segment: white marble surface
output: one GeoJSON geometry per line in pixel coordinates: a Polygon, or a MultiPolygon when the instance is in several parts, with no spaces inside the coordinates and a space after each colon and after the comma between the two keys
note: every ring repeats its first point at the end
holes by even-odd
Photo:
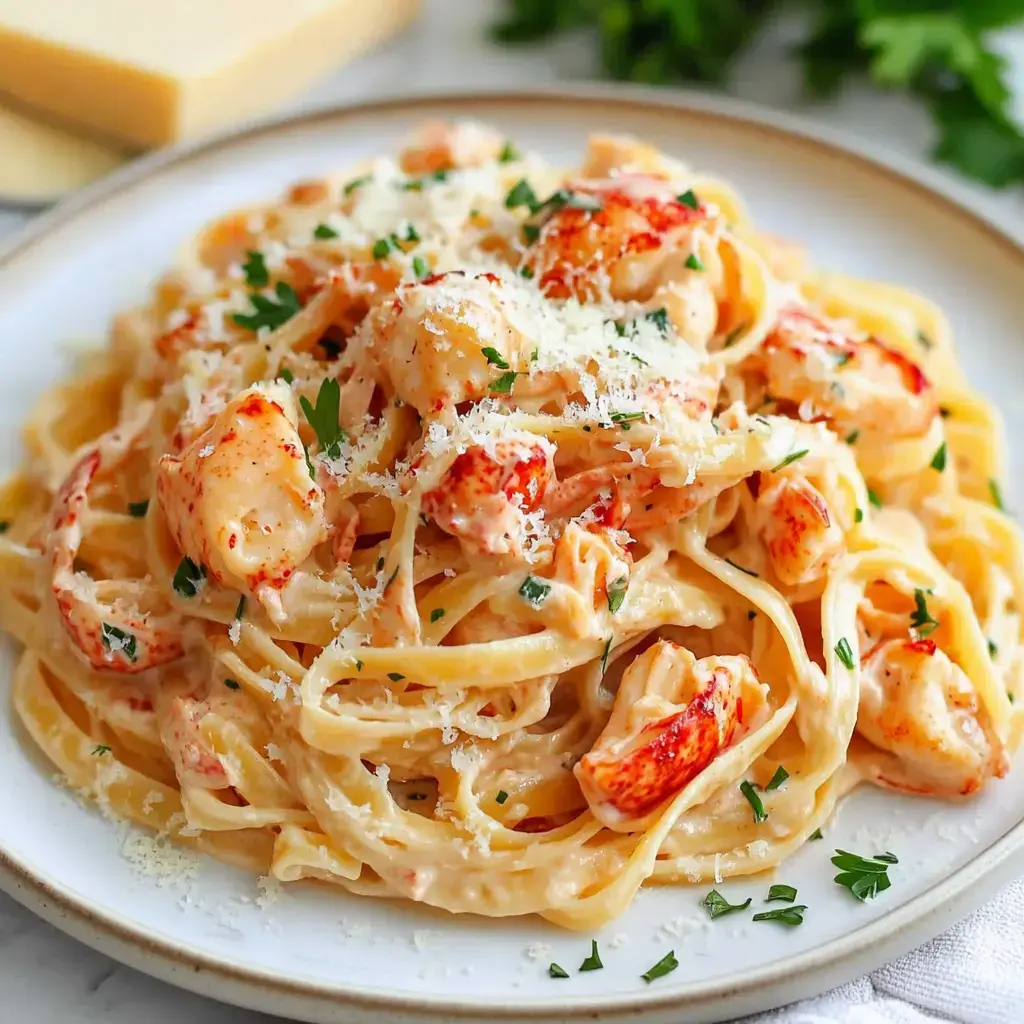
{"type": "MultiPolygon", "coordinates": [[[[43,1024],[180,1024],[256,1024],[272,1019],[261,1014],[230,1008],[177,990],[124,967],[60,934],[0,893],[0,1022],[43,1024]]],[[[313,92],[306,102],[345,101],[401,92],[544,84],[592,77],[596,69],[585,39],[572,39],[529,50],[499,50],[486,41],[485,28],[500,7],[500,0],[425,0],[427,15],[406,35],[344,70],[313,92]]],[[[783,59],[793,29],[784,25],[772,29],[736,71],[734,89],[742,98],[792,109],[914,157],[925,157],[933,134],[926,115],[901,96],[885,96],[867,87],[851,89],[835,103],[809,106],[801,102],[798,71],[783,59]]],[[[1003,218],[1024,219],[1024,189],[998,195],[978,187],[978,199],[1003,218]]],[[[1018,98],[1024,108],[1024,31],[1005,36],[1007,52],[1021,55],[1017,64],[1018,98]]],[[[0,239],[28,221],[28,215],[0,209],[0,239]]]]}

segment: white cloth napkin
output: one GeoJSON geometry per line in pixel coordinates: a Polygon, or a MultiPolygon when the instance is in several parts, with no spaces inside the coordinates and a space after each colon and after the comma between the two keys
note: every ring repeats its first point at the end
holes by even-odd
{"type": "Polygon", "coordinates": [[[933,1024],[940,1021],[961,1024],[1022,1024],[1024,1020],[1024,879],[1011,885],[1001,895],[944,934],[897,961],[861,979],[812,999],[770,1013],[747,1018],[736,1024],[933,1024]]]}

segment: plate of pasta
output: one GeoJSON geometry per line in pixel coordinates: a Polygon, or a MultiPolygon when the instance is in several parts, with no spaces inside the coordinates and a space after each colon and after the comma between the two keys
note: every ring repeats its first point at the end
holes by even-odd
{"type": "Polygon", "coordinates": [[[802,124],[723,101],[585,89],[574,93],[432,98],[312,112],[148,159],[50,215],[0,255],[0,340],[6,359],[0,499],[0,772],[0,883],[48,919],[127,963],[209,995],[310,1020],[653,1019],[671,1010],[708,1022],[787,1001],[850,977],[933,935],[1009,877],[1024,840],[1024,800],[1013,763],[1024,722],[1024,567],[1012,485],[1024,462],[1003,436],[1019,437],[1024,352],[1016,341],[1024,252],[926,171],[863,155],[802,124]]]}

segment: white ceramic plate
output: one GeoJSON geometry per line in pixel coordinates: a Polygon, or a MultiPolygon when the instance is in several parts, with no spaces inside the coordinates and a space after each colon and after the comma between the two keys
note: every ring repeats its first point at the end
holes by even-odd
{"type": "MultiPolygon", "coordinates": [[[[460,918],[312,887],[290,889],[268,906],[257,906],[255,880],[212,861],[198,861],[190,877],[143,878],[124,853],[124,833],[54,784],[51,772],[27,746],[4,699],[0,714],[0,884],[16,898],[74,936],[141,970],[216,998],[312,1021],[532,1020],[658,1020],[717,1021],[802,997],[876,966],[940,931],[1012,876],[1011,858],[1024,848],[1024,767],[971,803],[954,806],[865,791],[849,799],[823,842],[811,842],[778,873],[809,907],[803,927],[790,929],[737,916],[710,922],[698,904],[707,887],[645,889],[625,916],[599,936],[606,969],[576,975],[592,937],[563,933],[541,921],[460,918]],[[900,857],[889,892],[863,905],[832,882],[831,853],[836,846],[867,853],[891,850],[900,857]],[[639,976],[673,948],[680,969],[649,986],[639,976]],[[573,971],[568,981],[546,976],[550,959],[573,971]]],[[[38,394],[67,371],[66,341],[101,335],[112,312],[137,300],[182,242],[215,213],[276,193],[291,181],[391,150],[413,125],[428,117],[470,116],[496,123],[519,143],[567,164],[577,161],[587,133],[601,129],[632,132],[737,184],[765,228],[808,243],[820,265],[909,285],[938,300],[950,312],[970,378],[1002,406],[1015,441],[1021,439],[1024,350],[1019,337],[1024,255],[1020,245],[972,211],[931,173],[883,156],[868,156],[800,121],[720,100],[621,90],[434,98],[334,109],[257,127],[145,160],[47,216],[0,254],[0,472],[14,468],[19,454],[15,429],[38,394]]],[[[722,885],[727,897],[763,899],[768,877],[722,885]]],[[[1010,480],[1024,479],[1024,443],[1016,443],[1010,480]]],[[[10,646],[0,649],[0,681],[9,676],[10,646]]]]}

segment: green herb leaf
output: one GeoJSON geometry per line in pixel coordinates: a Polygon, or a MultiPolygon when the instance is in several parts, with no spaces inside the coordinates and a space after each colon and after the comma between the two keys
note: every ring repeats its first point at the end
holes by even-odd
{"type": "Polygon", "coordinates": [[[860,434],[860,430],[853,430],[850,434],[846,436],[845,441],[848,445],[855,445],[858,439],[860,434]]]}
{"type": "Polygon", "coordinates": [[[445,616],[446,613],[444,608],[434,608],[430,614],[430,622],[435,623],[445,616]]]}
{"type": "Polygon", "coordinates": [[[608,585],[607,590],[607,595],[608,607],[611,614],[615,614],[621,607],[624,601],[629,581],[628,576],[623,576],[608,585]]]}
{"type": "Polygon", "coordinates": [[[855,661],[851,646],[846,637],[842,637],[836,645],[834,649],[836,654],[844,666],[849,670],[854,670],[855,666],[855,661]]]}
{"type": "Polygon", "coordinates": [[[750,805],[752,809],[755,823],[761,823],[768,819],[768,814],[764,807],[762,800],[755,787],[749,780],[743,780],[740,784],[739,788],[750,805]]]}
{"type": "Polygon", "coordinates": [[[701,904],[707,909],[711,919],[716,919],[726,914],[746,909],[750,906],[752,901],[750,897],[743,903],[734,905],[729,903],[717,890],[712,889],[705,897],[701,904]]]}
{"type": "Polygon", "coordinates": [[[293,288],[284,282],[278,281],[274,289],[277,301],[259,293],[252,293],[249,297],[254,312],[250,314],[232,314],[232,321],[243,328],[255,332],[263,328],[274,330],[280,327],[301,310],[301,304],[293,288]]]}
{"type": "Polygon", "coordinates": [[[580,972],[590,971],[602,969],[604,965],[601,961],[596,940],[592,940],[591,951],[590,955],[583,961],[579,968],[580,972]]]}
{"type": "Polygon", "coordinates": [[[129,515],[135,518],[143,518],[147,515],[149,504],[149,499],[128,503],[127,507],[129,515]]]}
{"type": "Polygon", "coordinates": [[[323,240],[333,239],[339,237],[339,233],[334,229],[325,223],[320,223],[315,228],[313,233],[315,238],[323,240]]]}
{"type": "Polygon", "coordinates": [[[396,672],[387,672],[387,678],[394,682],[402,681],[406,678],[403,674],[396,672]]]}
{"type": "Polygon", "coordinates": [[[560,979],[569,977],[569,974],[560,966],[556,963],[552,962],[549,966],[548,972],[550,977],[560,979]]]}
{"type": "Polygon", "coordinates": [[[988,484],[989,492],[994,506],[1001,511],[1005,511],[1005,507],[1001,489],[999,482],[994,478],[990,478],[988,484]]]}
{"type": "Polygon", "coordinates": [[[947,460],[947,444],[944,440],[935,452],[930,463],[930,467],[934,470],[941,472],[946,468],[947,460]]]}
{"type": "Polygon", "coordinates": [[[226,678],[224,681],[225,686],[230,689],[235,690],[240,689],[240,685],[235,679],[231,678],[226,678]]]}
{"type": "Polygon", "coordinates": [[[533,279],[535,275],[534,269],[530,265],[525,265],[520,268],[519,273],[520,276],[527,280],[533,279]]]}
{"type": "Polygon", "coordinates": [[[198,594],[206,579],[206,570],[204,566],[198,565],[186,556],[181,561],[174,575],[172,583],[173,589],[183,597],[192,598],[198,594]]]}
{"type": "Polygon", "coordinates": [[[422,256],[413,256],[412,265],[413,273],[419,281],[430,275],[431,269],[426,260],[422,256]]]}
{"type": "Polygon", "coordinates": [[[879,509],[883,508],[883,503],[877,494],[872,489],[868,488],[867,495],[869,502],[874,508],[879,509]]]}
{"type": "Polygon", "coordinates": [[[808,841],[814,841],[823,839],[823,834],[820,827],[814,830],[808,837],[808,841]]]}
{"type": "Polygon", "coordinates": [[[294,376],[291,370],[286,367],[282,367],[279,372],[278,376],[290,385],[294,383],[294,376]]]}
{"type": "Polygon", "coordinates": [[[10,521],[0,521],[0,534],[6,533],[10,527],[10,521]]]}
{"type": "Polygon", "coordinates": [[[840,873],[833,879],[836,883],[848,889],[854,897],[862,901],[875,896],[889,888],[891,884],[887,874],[889,865],[897,862],[893,854],[884,854],[878,857],[868,858],[836,849],[836,855],[831,858],[833,864],[840,869],[840,873]]]}
{"type": "Polygon", "coordinates": [[[368,183],[373,180],[372,175],[366,175],[349,181],[343,188],[343,194],[346,196],[350,195],[354,190],[368,183]]]}
{"type": "Polygon", "coordinates": [[[788,771],[781,765],[779,765],[768,784],[764,787],[766,792],[773,791],[779,789],[786,781],[790,777],[788,771]]]}
{"type": "Polygon", "coordinates": [[[244,613],[246,600],[245,595],[240,596],[237,604],[234,618],[237,621],[241,621],[244,613]]]}
{"type": "Polygon", "coordinates": [[[777,901],[794,902],[797,895],[797,889],[791,886],[783,884],[774,884],[770,886],[768,894],[766,898],[766,902],[777,901]]]}
{"type": "Polygon", "coordinates": [[[244,274],[246,283],[250,288],[262,288],[269,284],[269,272],[265,264],[264,255],[259,251],[251,250],[246,253],[247,261],[241,264],[241,268],[244,274]]]}
{"type": "Polygon", "coordinates": [[[777,472],[805,456],[809,453],[809,449],[804,449],[789,454],[779,464],[772,468],[771,472],[777,472]]]}
{"type": "Polygon", "coordinates": [[[336,378],[325,378],[320,385],[315,406],[304,395],[299,398],[300,406],[309,424],[315,432],[320,450],[329,458],[336,459],[340,457],[340,445],[347,440],[347,434],[339,424],[340,412],[340,384],[336,378]]]}
{"type": "Polygon", "coordinates": [[[939,621],[932,617],[929,613],[925,591],[916,588],[914,592],[915,610],[911,615],[911,625],[921,637],[926,637],[940,625],[939,621]]]}
{"type": "Polygon", "coordinates": [[[498,163],[508,163],[520,159],[520,154],[511,141],[506,140],[498,156],[498,163]]]}
{"type": "Polygon", "coordinates": [[[504,202],[505,208],[512,209],[525,205],[533,209],[537,202],[537,197],[526,178],[520,180],[509,190],[504,202]]]}
{"type": "Polygon", "coordinates": [[[647,971],[641,975],[642,979],[649,983],[674,971],[678,966],[678,962],[673,949],[647,971]]]}
{"type": "Polygon", "coordinates": [[[685,266],[690,269],[696,271],[705,271],[706,267],[697,255],[696,253],[691,253],[685,261],[685,266]]]}
{"type": "Polygon", "coordinates": [[[693,210],[699,209],[699,202],[692,188],[676,196],[678,202],[688,207],[693,210]]]}
{"type": "Polygon", "coordinates": [[[540,606],[548,596],[551,590],[550,584],[536,577],[527,576],[521,585],[518,594],[532,606],[536,608],[540,606]]]}
{"type": "Polygon", "coordinates": [[[100,744],[95,746],[91,752],[93,756],[100,756],[110,752],[112,748],[108,745],[104,744],[100,744]]]}
{"type": "Polygon", "coordinates": [[[864,518],[864,514],[863,509],[857,507],[854,512],[854,523],[861,523],[864,518]]]}
{"type": "Polygon", "coordinates": [[[496,796],[496,801],[499,805],[503,805],[507,801],[508,797],[508,793],[504,790],[500,790],[496,796]]]}
{"type": "Polygon", "coordinates": [[[510,394],[517,374],[516,371],[509,370],[490,383],[489,388],[490,393],[495,394],[510,394]]]}
{"type": "Polygon", "coordinates": [[[122,651],[131,663],[137,660],[137,641],[134,635],[105,622],[101,626],[101,634],[102,644],[105,650],[112,652],[122,651]]]}
{"type": "Polygon", "coordinates": [[[608,657],[610,652],[613,637],[609,636],[606,640],[602,652],[600,661],[602,677],[606,673],[608,657]]]}
{"type": "Polygon", "coordinates": [[[669,328],[669,318],[667,309],[663,306],[646,313],[644,319],[654,324],[662,335],[667,335],[669,328]]]}
{"type": "Polygon", "coordinates": [[[803,923],[803,914],[807,909],[807,905],[797,905],[788,907],[780,908],[753,914],[752,921],[775,921],[788,926],[797,926],[803,923]]]}
{"type": "Polygon", "coordinates": [[[990,658],[994,658],[998,656],[999,650],[998,646],[991,638],[987,638],[987,647],[990,658]]]}
{"type": "Polygon", "coordinates": [[[481,351],[487,360],[488,364],[496,366],[500,369],[509,369],[509,364],[493,346],[482,347],[481,351]]]}

